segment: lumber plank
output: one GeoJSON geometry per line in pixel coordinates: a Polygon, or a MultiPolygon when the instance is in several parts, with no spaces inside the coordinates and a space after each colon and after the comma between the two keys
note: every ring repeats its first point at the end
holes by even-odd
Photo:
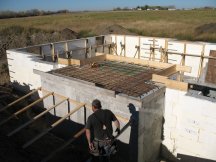
{"type": "Polygon", "coordinates": [[[125,62],[130,63],[138,64],[151,67],[163,69],[167,68],[171,66],[173,65],[168,63],[163,63],[159,62],[146,60],[133,58],[129,58],[125,57],[112,55],[106,54],[106,60],[115,61],[125,62]]]}
{"type": "Polygon", "coordinates": [[[0,122],[0,126],[6,123],[13,118],[20,114],[24,112],[33,106],[40,102],[44,99],[53,94],[53,92],[51,92],[47,94],[41,98],[35,101],[29,105],[21,109],[14,113],[10,116],[4,120],[0,122]]]}
{"type": "Polygon", "coordinates": [[[33,94],[39,90],[41,90],[41,87],[37,88],[36,90],[34,90],[31,92],[27,94],[16,100],[4,107],[5,108],[0,109],[0,112],[4,111],[10,107],[14,105],[20,101],[24,99],[33,94]]]}
{"type": "Polygon", "coordinates": [[[14,130],[8,134],[9,137],[13,135],[29,125],[38,119],[43,116],[51,110],[58,106],[67,100],[69,99],[67,98],[62,100],[61,101],[47,109],[41,113],[34,117],[30,120],[14,130]]]}
{"type": "Polygon", "coordinates": [[[45,130],[35,137],[23,145],[22,148],[26,148],[42,137],[54,128],[63,122],[66,118],[70,116],[74,113],[78,111],[79,109],[85,105],[86,104],[80,104],[80,105],[76,107],[67,114],[66,115],[62,117],[51,125],[51,127],[45,130]]]}
{"type": "Polygon", "coordinates": [[[152,77],[152,81],[163,83],[169,88],[171,88],[183,91],[187,91],[188,89],[188,83],[180,82],[181,81],[171,80],[167,78],[169,77],[162,76],[155,74],[153,74],[152,77]]]}

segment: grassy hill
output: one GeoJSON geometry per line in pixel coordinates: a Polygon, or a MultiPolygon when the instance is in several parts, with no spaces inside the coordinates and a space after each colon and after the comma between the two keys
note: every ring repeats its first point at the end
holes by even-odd
{"type": "Polygon", "coordinates": [[[77,32],[83,32],[87,34],[94,35],[101,34],[97,32],[101,29],[111,25],[116,24],[120,25],[132,32],[134,32],[140,35],[162,37],[166,37],[189,40],[202,41],[216,42],[216,10],[189,10],[187,11],[121,11],[99,12],[87,12],[71,13],[32,17],[20,18],[4,19],[0,20],[0,31],[5,28],[11,27],[16,25],[28,28],[29,27],[39,28],[45,30],[52,30],[56,31],[61,30],[65,28],[69,28],[77,32]]]}

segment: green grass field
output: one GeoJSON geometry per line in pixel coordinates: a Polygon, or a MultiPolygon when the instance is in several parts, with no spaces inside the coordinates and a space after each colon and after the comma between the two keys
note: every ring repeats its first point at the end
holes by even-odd
{"type": "Polygon", "coordinates": [[[4,19],[0,20],[0,30],[4,28],[10,27],[16,25],[24,27],[31,27],[43,29],[48,30],[60,30],[65,28],[69,28],[77,32],[87,31],[93,34],[98,34],[97,31],[108,26],[115,24],[121,25],[127,29],[140,35],[160,37],[166,37],[175,38],[183,40],[204,41],[212,42],[216,42],[216,10],[192,10],[188,11],[128,11],[94,12],[86,12],[74,13],[43,16],[20,18],[4,19]]]}

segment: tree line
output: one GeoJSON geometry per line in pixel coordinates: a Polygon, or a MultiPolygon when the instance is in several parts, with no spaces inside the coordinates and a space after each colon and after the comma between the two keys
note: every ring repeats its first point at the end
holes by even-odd
{"type": "Polygon", "coordinates": [[[33,16],[37,16],[48,15],[62,13],[67,13],[71,12],[69,10],[65,10],[51,11],[46,11],[35,9],[31,9],[33,10],[21,11],[17,12],[11,11],[0,11],[0,19],[11,18],[26,17],[33,16]]]}

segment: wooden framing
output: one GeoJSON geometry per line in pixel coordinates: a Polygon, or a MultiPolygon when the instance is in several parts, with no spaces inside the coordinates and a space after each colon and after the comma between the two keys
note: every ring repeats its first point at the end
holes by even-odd
{"type": "Polygon", "coordinates": [[[42,162],[46,162],[50,160],[54,155],[57,155],[55,154],[62,150],[73,142],[82,135],[84,134],[86,129],[84,128],[82,129],[74,135],[71,139],[66,142],[61,146],[52,152],[46,157],[42,160],[42,162]]]}
{"type": "Polygon", "coordinates": [[[188,89],[188,83],[178,81],[174,80],[172,80],[168,79],[168,77],[155,74],[153,74],[152,77],[152,81],[159,82],[159,83],[163,83],[167,86],[166,87],[175,89],[183,91],[187,91],[188,89]]]}
{"type": "Polygon", "coordinates": [[[54,94],[55,93],[51,92],[47,94],[41,98],[37,100],[25,107],[21,109],[14,113],[6,119],[0,122],[0,126],[4,124],[10,120],[11,119],[24,112],[29,109],[33,106],[40,102],[44,99],[48,97],[49,96],[54,94]]]}
{"type": "MultiPolygon", "coordinates": [[[[119,115],[115,114],[115,115],[120,121],[124,122],[128,122],[130,120],[119,115]]],[[[84,103],[79,102],[72,99],[69,99],[69,102],[76,104],[84,104],[84,103]]],[[[56,95],[57,97],[66,99],[66,97],[59,94],[55,93],[55,97],[56,95]]],[[[85,107],[86,108],[90,110],[92,110],[92,106],[90,105],[85,104],[85,107]]],[[[42,87],[41,91],[47,93],[51,92],[47,90],[43,88],[42,87]]]]}
{"type": "Polygon", "coordinates": [[[81,104],[77,106],[67,114],[66,115],[62,117],[51,125],[51,127],[45,130],[38,135],[34,138],[29,141],[22,146],[22,148],[26,148],[36,141],[42,137],[54,128],[60,124],[70,116],[80,109],[80,108],[84,106],[86,104],[81,104]]]}
{"type": "Polygon", "coordinates": [[[61,104],[69,99],[70,98],[68,98],[61,100],[61,101],[47,109],[41,113],[34,117],[29,121],[17,128],[8,134],[9,137],[13,135],[22,129],[26,127],[35,121],[43,116],[51,110],[55,108],[61,104]]]}
{"type": "Polygon", "coordinates": [[[10,107],[14,105],[24,99],[35,93],[39,90],[41,90],[41,87],[37,88],[36,90],[34,90],[31,92],[27,94],[16,100],[4,107],[5,108],[0,109],[0,112],[4,111],[10,107]]]}

